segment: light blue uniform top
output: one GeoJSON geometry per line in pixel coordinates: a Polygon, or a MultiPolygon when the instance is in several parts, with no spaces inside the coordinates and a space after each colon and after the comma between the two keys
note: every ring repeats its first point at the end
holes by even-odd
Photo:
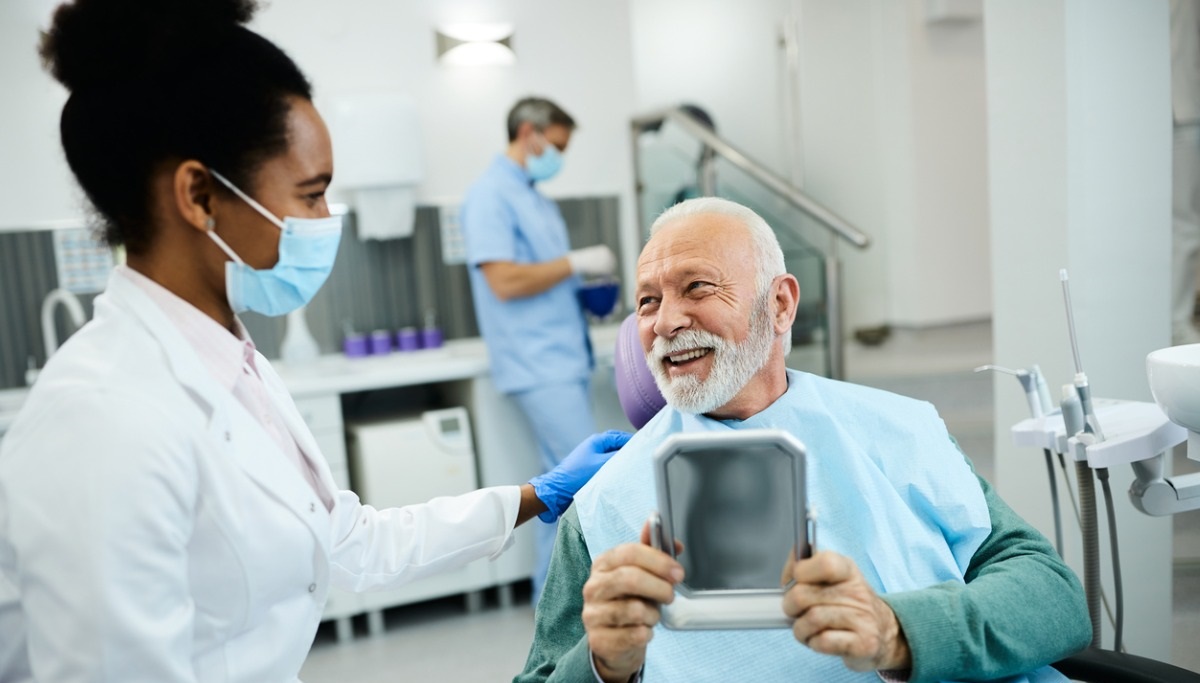
{"type": "Polygon", "coordinates": [[[496,297],[478,265],[501,260],[524,264],[549,261],[565,256],[569,249],[566,225],[556,204],[537,191],[524,169],[502,153],[468,191],[460,217],[465,244],[477,320],[488,349],[493,377],[498,391],[513,393],[548,384],[584,380],[590,376],[592,357],[585,318],[577,297],[580,279],[573,275],[541,294],[503,301],[496,297]]]}

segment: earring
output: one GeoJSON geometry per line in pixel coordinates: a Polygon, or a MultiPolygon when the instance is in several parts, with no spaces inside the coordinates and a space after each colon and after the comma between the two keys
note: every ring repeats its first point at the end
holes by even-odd
{"type": "Polygon", "coordinates": [[[215,227],[215,219],[211,216],[207,216],[205,223],[205,227],[207,231],[212,231],[215,227]]]}

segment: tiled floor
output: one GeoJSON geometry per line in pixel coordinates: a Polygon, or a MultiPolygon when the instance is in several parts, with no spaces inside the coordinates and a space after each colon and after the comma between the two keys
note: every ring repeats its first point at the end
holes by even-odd
{"type": "Polygon", "coordinates": [[[533,633],[533,611],[529,603],[528,583],[520,587],[515,607],[499,608],[492,599],[479,613],[467,614],[462,599],[450,598],[385,611],[386,632],[374,638],[365,634],[365,623],[356,623],[359,634],[351,644],[338,645],[329,624],[323,624],[300,677],[307,683],[407,683],[419,681],[445,681],[453,683],[508,681],[522,669],[533,633]]]}
{"type": "MultiPolygon", "coordinates": [[[[387,632],[378,638],[361,635],[348,645],[337,645],[327,624],[323,626],[301,675],[307,683],[398,683],[421,680],[472,681],[507,681],[522,667],[532,635],[532,614],[526,590],[518,593],[517,606],[505,609],[489,604],[483,611],[467,615],[460,600],[452,599],[393,609],[387,613],[387,632]]],[[[847,351],[847,372],[851,380],[931,401],[941,412],[949,427],[983,476],[990,477],[992,470],[992,375],[971,373],[972,368],[990,361],[990,328],[985,323],[917,332],[898,329],[881,347],[850,346],[847,351]]],[[[1174,630],[1172,663],[1200,673],[1200,566],[1200,511],[1175,516],[1174,630]]],[[[1178,456],[1175,461],[1176,473],[1200,470],[1200,465],[1178,456]]]]}

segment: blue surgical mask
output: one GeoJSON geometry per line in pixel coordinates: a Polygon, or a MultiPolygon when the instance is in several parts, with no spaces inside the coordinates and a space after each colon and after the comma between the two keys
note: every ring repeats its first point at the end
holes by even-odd
{"type": "Polygon", "coordinates": [[[561,170],[563,163],[563,157],[560,151],[552,144],[543,138],[543,152],[539,155],[530,154],[526,156],[525,168],[528,175],[533,181],[542,181],[547,180],[555,175],[561,170]]]}
{"type": "Polygon", "coordinates": [[[342,231],[342,216],[332,216],[314,219],[287,217],[281,220],[218,173],[210,169],[213,176],[266,218],[282,230],[277,263],[269,271],[250,268],[211,228],[207,234],[232,260],[226,263],[226,282],[227,298],[234,312],[252,311],[269,316],[280,316],[306,305],[326,281],[335,262],[342,231]]]}

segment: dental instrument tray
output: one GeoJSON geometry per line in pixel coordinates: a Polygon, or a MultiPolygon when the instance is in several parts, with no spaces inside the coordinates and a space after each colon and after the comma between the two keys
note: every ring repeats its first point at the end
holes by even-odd
{"type": "Polygon", "coordinates": [[[805,483],[805,447],[799,440],[781,430],[748,430],[678,434],[667,439],[654,454],[658,512],[652,516],[652,545],[676,557],[685,570],[685,578],[676,588],[673,603],[662,606],[662,623],[668,628],[681,630],[790,628],[791,621],[782,610],[782,596],[791,583],[782,581],[794,551],[802,558],[811,555],[805,483]]]}

